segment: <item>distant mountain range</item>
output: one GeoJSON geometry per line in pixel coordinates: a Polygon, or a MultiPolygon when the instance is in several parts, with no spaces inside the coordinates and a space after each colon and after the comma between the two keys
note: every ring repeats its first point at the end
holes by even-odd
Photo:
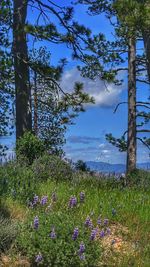
{"type": "MultiPolygon", "coordinates": [[[[86,162],[87,166],[88,167],[89,167],[91,171],[93,171],[105,173],[124,173],[126,169],[126,168],[125,164],[113,164],[102,162],[88,161],[86,162]]],[[[150,170],[150,163],[146,162],[147,163],[141,163],[137,164],[137,168],[146,170],[150,170]]]]}

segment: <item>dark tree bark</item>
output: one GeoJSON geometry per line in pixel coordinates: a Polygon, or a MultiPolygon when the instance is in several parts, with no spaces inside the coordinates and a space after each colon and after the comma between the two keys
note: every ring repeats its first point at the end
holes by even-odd
{"type": "Polygon", "coordinates": [[[31,92],[29,80],[29,68],[27,63],[28,59],[28,52],[26,34],[25,29],[25,25],[27,13],[27,4],[28,0],[14,0],[13,3],[14,3],[13,28],[13,47],[14,59],[15,81],[16,104],[16,137],[17,139],[23,135],[25,131],[29,131],[32,130],[32,124],[31,103],[31,92]]]}
{"type": "Polygon", "coordinates": [[[134,38],[130,36],[129,40],[129,44],[128,61],[128,67],[129,71],[128,78],[128,130],[127,149],[127,173],[129,173],[134,170],[136,169],[136,43],[134,38]]]}
{"type": "Polygon", "coordinates": [[[143,35],[144,45],[146,56],[147,72],[149,83],[150,81],[150,29],[146,29],[148,30],[143,30],[142,35],[143,35]]]}

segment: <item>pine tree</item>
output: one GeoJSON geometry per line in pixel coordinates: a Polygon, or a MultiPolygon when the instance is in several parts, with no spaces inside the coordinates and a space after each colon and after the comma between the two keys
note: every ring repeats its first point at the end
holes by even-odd
{"type": "MultiPolygon", "coordinates": [[[[32,71],[46,80],[48,76],[50,81],[56,87],[59,92],[65,95],[64,103],[71,102],[78,108],[81,107],[82,103],[87,101],[87,95],[83,93],[83,90],[74,91],[72,94],[64,94],[65,93],[60,87],[54,74],[56,73],[56,68],[48,66],[37,66],[30,56],[29,53],[29,47],[38,42],[39,44],[44,40],[54,44],[65,44],[70,50],[71,48],[73,57],[81,58],[87,43],[91,31],[73,20],[73,7],[65,7],[56,5],[54,1],[48,1],[47,4],[43,1],[13,0],[2,0],[1,3],[3,9],[1,14],[6,14],[8,29],[8,35],[11,52],[8,57],[12,59],[11,64],[6,67],[13,69],[15,78],[14,84],[15,90],[15,105],[16,127],[16,137],[17,139],[23,136],[24,132],[33,130],[33,125],[32,103],[31,98],[32,94],[31,89],[31,79],[30,75],[32,71]],[[32,8],[35,18],[34,25],[28,22],[29,15],[28,11],[32,8]],[[52,21],[57,21],[55,25],[52,21]],[[76,92],[80,95],[75,96],[76,92]],[[31,41],[30,44],[26,41],[31,41]],[[11,37],[13,34],[13,41],[11,37]]],[[[35,122],[36,113],[35,111],[34,120],[35,122]]],[[[60,71],[58,67],[57,73],[60,71]]],[[[36,93],[35,95],[35,103],[36,101],[36,93]]],[[[2,41],[5,47],[3,40],[2,41]]]]}
{"type": "MultiPolygon", "coordinates": [[[[112,41],[107,41],[103,35],[95,36],[93,40],[92,39],[90,48],[93,53],[92,56],[87,55],[84,60],[86,62],[87,66],[82,69],[83,74],[93,78],[97,75],[102,79],[108,82],[113,82],[120,85],[122,82],[117,79],[119,71],[128,70],[128,76],[128,129],[121,138],[115,138],[110,134],[106,135],[106,139],[118,147],[120,151],[127,151],[127,171],[128,173],[136,168],[136,140],[138,139],[148,147],[149,147],[149,139],[147,138],[143,139],[137,136],[137,133],[147,131],[149,130],[144,130],[138,129],[137,120],[137,116],[144,116],[148,119],[150,118],[149,113],[137,111],[137,107],[142,107],[146,104],[148,109],[150,104],[136,101],[136,81],[148,83],[146,76],[145,80],[141,80],[142,72],[148,65],[146,66],[147,57],[143,53],[143,55],[136,53],[136,44],[139,38],[141,39],[141,30],[139,20],[140,20],[139,15],[143,7],[138,3],[136,3],[141,1],[127,1],[129,0],[121,1],[118,0],[114,1],[92,0],[82,0],[78,2],[88,5],[88,10],[93,16],[105,12],[106,16],[114,28],[116,40],[112,41]],[[125,68],[126,58],[128,56],[128,66],[125,68]],[[125,138],[125,134],[127,134],[127,142],[125,138]]],[[[115,111],[119,108],[120,103],[115,110],[115,111]]],[[[143,124],[139,125],[143,127],[143,124]]]]}

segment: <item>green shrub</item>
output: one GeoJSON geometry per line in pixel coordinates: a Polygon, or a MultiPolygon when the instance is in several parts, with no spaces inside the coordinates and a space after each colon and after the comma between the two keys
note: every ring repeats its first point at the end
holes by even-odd
{"type": "Polygon", "coordinates": [[[35,180],[34,175],[32,170],[29,166],[25,166],[21,165],[17,162],[12,162],[4,166],[0,167],[0,181],[1,191],[0,189],[1,196],[11,196],[12,198],[20,200],[20,202],[24,203],[28,203],[26,202],[31,199],[36,190],[37,186],[37,180],[35,183],[35,180]]]}
{"type": "Polygon", "coordinates": [[[44,143],[40,139],[30,132],[26,132],[23,137],[18,140],[17,143],[16,150],[17,158],[27,162],[28,164],[32,164],[34,160],[35,159],[39,157],[44,153],[45,149],[44,143]]]}
{"type": "Polygon", "coordinates": [[[57,180],[71,180],[72,178],[73,172],[70,165],[66,162],[57,156],[45,154],[44,156],[40,157],[33,162],[32,168],[34,172],[36,179],[44,181],[45,180],[49,179],[49,178],[57,180]]]}

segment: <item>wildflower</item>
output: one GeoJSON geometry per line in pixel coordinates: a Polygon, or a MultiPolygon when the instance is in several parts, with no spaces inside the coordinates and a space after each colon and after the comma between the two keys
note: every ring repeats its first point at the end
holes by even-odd
{"type": "Polygon", "coordinates": [[[85,193],[84,192],[80,192],[80,202],[83,203],[85,198],[85,193]]]}
{"type": "Polygon", "coordinates": [[[72,238],[74,241],[76,240],[79,234],[79,232],[78,228],[75,228],[73,233],[72,238]]]}
{"type": "Polygon", "coordinates": [[[99,217],[97,221],[97,224],[100,225],[101,225],[101,218],[99,217]]]}
{"type": "Polygon", "coordinates": [[[39,198],[36,194],[33,199],[33,204],[32,202],[33,206],[37,204],[39,198]]]}
{"type": "Polygon", "coordinates": [[[80,256],[79,254],[80,260],[85,260],[85,256],[86,255],[82,254],[80,256]]]}
{"type": "Polygon", "coordinates": [[[85,255],[84,254],[85,250],[85,246],[83,242],[81,242],[80,245],[79,251],[78,251],[80,259],[83,260],[85,260],[85,255]]]}
{"type": "Polygon", "coordinates": [[[109,221],[108,219],[104,219],[104,225],[108,225],[109,221]]]}
{"type": "Polygon", "coordinates": [[[90,239],[92,242],[95,238],[97,233],[97,228],[96,228],[92,230],[91,233],[90,239]]]}
{"type": "Polygon", "coordinates": [[[91,220],[90,217],[87,217],[85,221],[85,226],[92,228],[93,225],[91,220]]]}
{"type": "Polygon", "coordinates": [[[85,251],[85,246],[83,242],[81,242],[80,245],[79,251],[79,255],[83,254],[85,251]]]}
{"type": "Polygon", "coordinates": [[[52,196],[51,198],[53,202],[56,202],[57,200],[57,196],[55,192],[54,193],[53,191],[52,196]]]}
{"type": "Polygon", "coordinates": [[[40,202],[43,207],[47,202],[48,201],[48,197],[46,196],[44,196],[41,198],[41,202],[40,202]]]}
{"type": "Polygon", "coordinates": [[[50,232],[50,237],[51,239],[55,239],[56,237],[56,235],[54,227],[53,226],[51,233],[50,232]]]}
{"type": "Polygon", "coordinates": [[[107,228],[106,230],[106,234],[109,235],[111,234],[111,232],[110,228],[107,228]]]}
{"type": "Polygon", "coordinates": [[[77,198],[73,196],[73,197],[70,198],[69,203],[69,207],[72,208],[76,206],[77,204],[77,198]]]}
{"type": "Polygon", "coordinates": [[[35,261],[37,263],[38,263],[42,261],[43,259],[42,255],[41,254],[40,252],[37,256],[36,254],[35,261]]]}
{"type": "Polygon", "coordinates": [[[105,235],[105,233],[103,229],[101,232],[100,230],[100,236],[99,234],[100,238],[103,238],[105,235]]]}
{"type": "Polygon", "coordinates": [[[37,229],[39,228],[39,219],[37,215],[34,219],[34,229],[38,230],[37,229]]]}

